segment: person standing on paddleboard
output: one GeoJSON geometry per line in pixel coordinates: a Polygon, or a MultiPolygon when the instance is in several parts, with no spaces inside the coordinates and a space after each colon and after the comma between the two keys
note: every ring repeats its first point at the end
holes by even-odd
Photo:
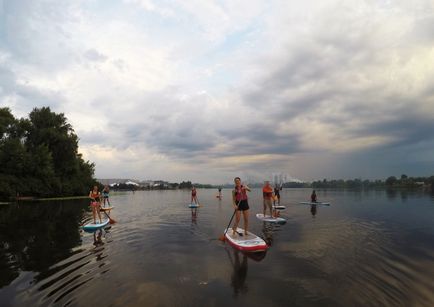
{"type": "Polygon", "coordinates": [[[191,201],[192,205],[193,203],[198,204],[197,196],[197,192],[195,187],[193,185],[191,192],[191,201]]]}
{"type": "Polygon", "coordinates": [[[103,191],[102,190],[103,200],[103,206],[106,207],[106,201],[109,207],[110,206],[109,195],[109,186],[107,185],[105,185],[103,191]]]}
{"type": "Polygon", "coordinates": [[[280,187],[276,184],[274,188],[274,193],[275,197],[274,200],[274,205],[276,205],[276,201],[277,199],[277,204],[280,205],[280,190],[282,190],[282,186],[280,186],[280,187]]]}
{"type": "Polygon", "coordinates": [[[263,212],[264,218],[266,215],[266,209],[268,208],[270,212],[270,217],[273,217],[272,206],[273,189],[270,184],[269,181],[265,181],[265,183],[263,187],[263,212]]]}
{"type": "Polygon", "coordinates": [[[311,202],[317,202],[317,198],[315,190],[314,189],[311,195],[311,202]]]}
{"type": "Polygon", "coordinates": [[[96,215],[98,215],[101,224],[102,222],[100,211],[101,194],[100,193],[98,190],[98,186],[95,185],[89,194],[89,198],[91,199],[91,205],[93,217],[94,224],[96,224],[96,215]]]}
{"type": "Polygon", "coordinates": [[[233,227],[233,235],[237,234],[236,230],[240,221],[241,217],[241,211],[243,215],[244,227],[244,234],[247,235],[248,228],[249,214],[249,207],[248,202],[247,191],[250,192],[250,188],[246,185],[242,185],[240,177],[236,177],[234,180],[235,186],[232,192],[233,206],[236,211],[236,218],[233,227]]]}

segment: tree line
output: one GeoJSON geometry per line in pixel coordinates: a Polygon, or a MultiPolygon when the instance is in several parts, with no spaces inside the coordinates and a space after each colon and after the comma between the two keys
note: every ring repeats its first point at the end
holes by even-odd
{"type": "Polygon", "coordinates": [[[38,197],[67,196],[84,195],[88,193],[90,187],[97,182],[93,179],[94,171],[94,164],[84,160],[82,156],[78,151],[78,137],[62,112],[58,114],[51,111],[49,107],[33,108],[28,118],[15,118],[9,108],[0,108],[0,197],[5,198],[28,195],[38,197]]]}
{"type": "Polygon", "coordinates": [[[317,181],[312,182],[311,186],[314,188],[350,188],[348,189],[356,188],[360,189],[373,188],[419,188],[417,187],[431,188],[431,190],[434,186],[434,176],[426,177],[410,177],[402,173],[401,177],[390,176],[385,180],[375,180],[371,181],[367,179],[365,180],[360,179],[342,180],[344,179],[336,180],[329,180],[325,179],[317,181]]]}

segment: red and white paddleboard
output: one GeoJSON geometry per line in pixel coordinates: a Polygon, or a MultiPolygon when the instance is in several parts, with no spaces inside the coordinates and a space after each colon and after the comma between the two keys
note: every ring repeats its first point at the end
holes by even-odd
{"type": "Polygon", "coordinates": [[[265,241],[251,232],[247,232],[247,235],[244,235],[244,229],[238,228],[234,235],[232,228],[228,228],[225,232],[225,236],[229,243],[239,250],[249,252],[259,252],[264,251],[268,249],[268,247],[265,241]]]}

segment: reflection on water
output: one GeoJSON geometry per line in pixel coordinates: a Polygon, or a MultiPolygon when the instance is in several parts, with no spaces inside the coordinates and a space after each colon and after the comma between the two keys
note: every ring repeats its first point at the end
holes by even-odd
{"type": "Polygon", "coordinates": [[[231,275],[231,285],[233,288],[233,293],[236,298],[240,293],[243,294],[247,292],[248,288],[246,284],[246,279],[247,275],[248,267],[247,255],[236,250],[232,248],[232,254],[227,250],[228,255],[230,260],[230,262],[233,268],[233,272],[231,275]]]}
{"type": "Polygon", "coordinates": [[[197,224],[198,210],[197,208],[192,208],[191,211],[191,220],[193,224],[197,224]]]}
{"type": "Polygon", "coordinates": [[[233,213],[229,190],[223,190],[223,200],[218,200],[213,190],[198,190],[202,206],[197,209],[187,208],[191,191],[136,191],[112,196],[111,201],[116,208],[110,213],[117,223],[91,233],[82,232],[81,226],[92,219],[87,201],[73,201],[11,205],[0,207],[0,301],[2,306],[56,305],[86,306],[94,304],[116,306],[305,306],[434,306],[434,239],[434,200],[432,195],[412,192],[370,191],[317,191],[319,199],[333,203],[331,207],[306,206],[296,205],[310,194],[310,190],[298,189],[282,190],[281,197],[287,209],[281,213],[288,223],[282,225],[262,222],[251,217],[262,210],[262,193],[259,189],[252,191],[249,203],[251,208],[250,230],[263,238],[271,248],[265,253],[243,253],[218,240],[233,213]]]}
{"type": "Polygon", "coordinates": [[[315,216],[317,212],[317,205],[313,204],[314,205],[311,205],[310,211],[312,215],[312,217],[316,217],[315,216]]]}

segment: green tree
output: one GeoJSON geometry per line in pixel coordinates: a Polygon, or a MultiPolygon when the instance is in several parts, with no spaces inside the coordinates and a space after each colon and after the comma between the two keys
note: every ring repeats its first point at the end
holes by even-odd
{"type": "Polygon", "coordinates": [[[62,195],[75,195],[84,194],[96,181],[92,179],[94,172],[94,164],[84,161],[81,154],[78,153],[78,138],[72,127],[68,122],[63,113],[57,114],[51,111],[49,107],[44,107],[40,109],[36,108],[30,113],[29,118],[30,123],[26,140],[26,144],[31,150],[35,150],[40,146],[46,146],[51,156],[53,164],[55,178],[51,182],[53,187],[62,195]]]}
{"type": "Polygon", "coordinates": [[[395,176],[391,176],[387,178],[386,181],[386,185],[392,186],[393,185],[397,183],[397,178],[395,176]]]}
{"type": "Polygon", "coordinates": [[[97,182],[93,179],[94,169],[94,164],[83,160],[82,155],[78,153],[78,138],[64,115],[51,112],[50,107],[36,108],[30,113],[29,119],[15,119],[9,108],[0,108],[0,197],[4,198],[17,195],[46,196],[79,195],[87,194],[90,187],[97,182]]]}

